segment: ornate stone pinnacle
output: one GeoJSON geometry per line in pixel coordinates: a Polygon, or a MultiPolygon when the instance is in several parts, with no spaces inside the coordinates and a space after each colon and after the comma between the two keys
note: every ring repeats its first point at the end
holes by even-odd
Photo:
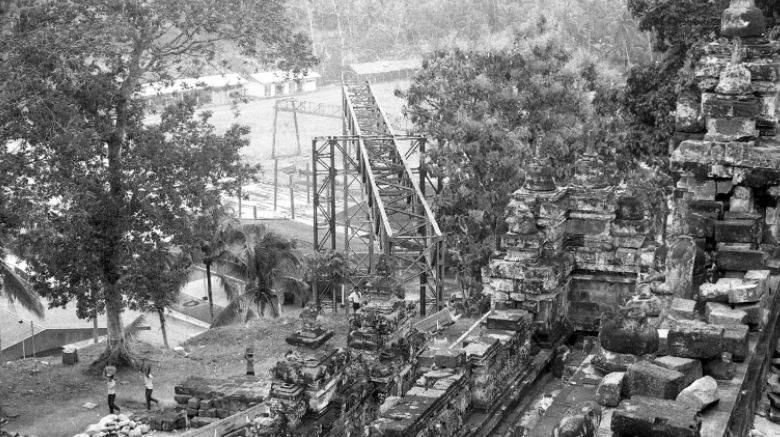
{"type": "Polygon", "coordinates": [[[766,20],[761,10],[756,7],[753,0],[732,0],[729,7],[723,13],[721,23],[721,35],[725,37],[737,38],[744,38],[759,37],[763,35],[766,29],[766,20]]]}

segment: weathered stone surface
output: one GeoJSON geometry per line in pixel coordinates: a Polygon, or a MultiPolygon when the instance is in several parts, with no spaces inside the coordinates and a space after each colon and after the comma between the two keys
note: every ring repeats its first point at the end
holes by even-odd
{"type": "Polygon", "coordinates": [[[753,0],[738,0],[731,2],[730,6],[723,12],[721,20],[721,35],[725,37],[757,37],[763,35],[766,29],[766,21],[762,11],[755,6],[753,0]]]}
{"type": "Polygon", "coordinates": [[[707,362],[704,366],[704,374],[712,377],[717,380],[723,380],[725,381],[733,379],[736,373],[736,364],[730,361],[724,361],[720,359],[714,359],[707,362]]]}
{"type": "Polygon", "coordinates": [[[689,238],[680,238],[673,243],[666,257],[666,282],[674,295],[680,297],[688,299],[692,298],[694,294],[693,283],[694,281],[695,267],[698,249],[694,241],[689,238]]]}
{"type": "Polygon", "coordinates": [[[703,371],[701,361],[694,359],[670,356],[663,356],[655,359],[653,363],[659,366],[672,370],[678,371],[684,375],[683,383],[683,387],[686,387],[696,380],[702,377],[703,371]]]}
{"type": "Polygon", "coordinates": [[[705,140],[722,142],[741,141],[758,137],[758,132],[755,119],[743,118],[709,118],[707,121],[707,133],[705,140]]]}
{"type": "Polygon", "coordinates": [[[697,411],[702,411],[720,400],[717,383],[715,379],[709,376],[705,376],[698,379],[680,392],[676,399],[679,402],[685,403],[691,406],[697,411]]]}
{"type": "Polygon", "coordinates": [[[663,304],[660,298],[652,294],[641,295],[641,294],[632,297],[625,305],[625,307],[635,309],[643,312],[648,317],[658,317],[661,313],[663,304]]]}
{"type": "Polygon", "coordinates": [[[614,352],[625,354],[643,355],[653,353],[658,350],[658,333],[656,328],[645,322],[639,322],[625,318],[620,316],[602,318],[601,328],[599,338],[602,348],[614,352]]]}
{"type": "Polygon", "coordinates": [[[728,302],[728,288],[721,287],[716,283],[704,283],[699,286],[698,300],[703,301],[728,302]]]}
{"type": "Polygon", "coordinates": [[[624,372],[612,372],[603,377],[596,390],[596,401],[601,405],[609,407],[614,407],[618,405],[621,399],[623,387],[622,387],[625,374],[624,372]]]}
{"type": "Polygon", "coordinates": [[[621,403],[613,413],[610,427],[613,432],[619,435],[642,437],[700,437],[701,420],[697,411],[686,404],[672,400],[665,400],[641,396],[636,396],[621,403]]]}
{"type": "Polygon", "coordinates": [[[721,355],[722,345],[723,328],[705,324],[698,322],[678,322],[669,328],[667,344],[668,353],[671,355],[688,358],[708,358],[721,355]]]}
{"type": "MultiPolygon", "coordinates": [[[[705,116],[710,117],[722,118],[727,117],[741,117],[748,118],[757,117],[761,111],[761,101],[752,95],[738,95],[732,96],[715,94],[708,98],[704,99],[702,105],[705,116]]],[[[749,81],[747,86],[750,87],[749,81]]]]}
{"type": "Polygon", "coordinates": [[[745,319],[744,323],[748,324],[753,330],[760,330],[763,326],[763,321],[765,310],[765,305],[764,298],[763,298],[757,302],[742,304],[735,304],[734,307],[746,312],[747,316],[745,319]]]}
{"type": "Polygon", "coordinates": [[[758,221],[752,220],[744,220],[720,220],[714,222],[714,230],[715,240],[719,242],[736,243],[751,243],[758,244],[760,235],[759,230],[760,229],[758,221]]]}
{"type": "Polygon", "coordinates": [[[745,360],[749,353],[749,329],[748,325],[738,324],[732,325],[721,325],[724,329],[722,343],[724,352],[730,352],[732,355],[732,361],[741,362],[745,360]]]}
{"type": "Polygon", "coordinates": [[[638,395],[642,395],[665,399],[674,399],[679,393],[683,389],[684,375],[678,371],[672,370],[644,361],[641,361],[629,366],[625,374],[623,386],[623,391],[626,397],[632,397],[638,395]]]}
{"type": "Polygon", "coordinates": [[[553,435],[560,437],[595,437],[601,422],[602,416],[602,411],[598,404],[592,401],[588,401],[576,407],[577,412],[566,416],[561,419],[553,431],[553,435]]]}
{"type": "Polygon", "coordinates": [[[716,262],[719,268],[723,270],[745,271],[752,270],[762,270],[765,265],[765,256],[764,252],[757,250],[750,250],[733,248],[725,248],[717,251],[716,258],[716,262]]]}
{"type": "Polygon", "coordinates": [[[769,289],[770,270],[750,270],[745,273],[743,280],[747,283],[753,283],[757,284],[757,293],[760,295],[766,294],[769,289]]]}
{"type": "Polygon", "coordinates": [[[669,314],[673,317],[679,320],[693,320],[695,317],[695,308],[696,302],[691,299],[686,299],[675,297],[672,301],[671,305],[669,309],[669,314]]]}
{"type": "Polygon", "coordinates": [[[735,304],[744,303],[751,303],[760,301],[763,295],[757,283],[743,282],[740,284],[729,289],[729,303],[735,304]]]}
{"type": "Polygon", "coordinates": [[[635,363],[640,359],[636,355],[630,354],[624,354],[611,352],[602,348],[597,355],[594,356],[591,362],[595,368],[603,373],[621,372],[625,372],[630,365],[635,363]]]}
{"type": "Polygon", "coordinates": [[[742,324],[747,317],[747,313],[741,310],[733,309],[729,306],[724,304],[713,302],[707,302],[705,309],[705,316],[708,323],[713,324],[727,325],[736,324],[742,324]]]}

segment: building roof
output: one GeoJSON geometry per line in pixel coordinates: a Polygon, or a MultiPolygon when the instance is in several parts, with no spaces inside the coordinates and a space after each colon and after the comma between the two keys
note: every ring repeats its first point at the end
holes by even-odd
{"type": "Polygon", "coordinates": [[[321,78],[320,74],[314,71],[309,70],[304,73],[299,73],[285,72],[281,70],[276,70],[272,71],[264,71],[252,74],[249,76],[254,80],[263,84],[269,84],[287,81],[289,80],[312,79],[321,78]]]}
{"type": "Polygon", "coordinates": [[[373,62],[350,64],[350,68],[357,74],[376,74],[397,71],[421,69],[421,59],[417,58],[409,58],[411,59],[393,60],[385,60],[373,62]]]}
{"type": "Polygon", "coordinates": [[[185,90],[192,89],[220,88],[242,86],[247,82],[241,75],[234,73],[225,73],[227,74],[204,76],[196,78],[183,78],[172,81],[164,82],[154,82],[141,85],[141,90],[139,94],[142,97],[150,97],[171,94],[185,90]]]}

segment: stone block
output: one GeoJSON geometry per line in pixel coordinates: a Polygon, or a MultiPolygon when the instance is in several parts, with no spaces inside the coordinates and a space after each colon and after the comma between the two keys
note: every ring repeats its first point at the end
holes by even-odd
{"type": "Polygon", "coordinates": [[[755,118],[761,113],[761,103],[758,98],[751,95],[746,96],[742,95],[731,96],[719,95],[715,94],[708,98],[702,100],[703,113],[706,117],[723,118],[731,118],[735,117],[742,118],[755,118]]]}
{"type": "Polygon", "coordinates": [[[666,257],[666,283],[674,295],[683,298],[692,298],[694,294],[693,288],[697,257],[699,250],[692,238],[680,238],[671,245],[666,257]]]}
{"type": "Polygon", "coordinates": [[[744,311],[747,315],[744,322],[754,330],[760,330],[763,326],[763,321],[765,309],[765,294],[758,302],[739,304],[734,304],[734,308],[744,311]]]}
{"type": "Polygon", "coordinates": [[[758,244],[760,236],[760,227],[758,221],[754,220],[719,220],[714,222],[714,237],[717,242],[736,243],[749,243],[758,244]]]}
{"type": "Polygon", "coordinates": [[[657,317],[661,314],[662,308],[662,302],[660,298],[652,294],[648,296],[635,295],[625,304],[625,308],[643,313],[648,317],[657,317]]]}
{"type": "Polygon", "coordinates": [[[707,302],[711,301],[720,302],[728,302],[728,289],[718,285],[717,283],[709,283],[705,282],[699,286],[699,291],[697,296],[697,300],[707,302]]]}
{"type": "Polygon", "coordinates": [[[640,355],[655,353],[658,349],[658,336],[657,329],[647,324],[639,324],[634,321],[620,318],[608,318],[602,320],[599,338],[602,347],[607,350],[618,353],[640,355]]]}
{"type": "Polygon", "coordinates": [[[580,217],[581,218],[573,218],[567,221],[567,231],[569,234],[584,235],[597,235],[608,234],[610,231],[610,220],[580,217]]]}
{"type": "Polygon", "coordinates": [[[738,324],[743,324],[748,314],[738,309],[733,309],[729,306],[724,304],[713,302],[707,302],[705,309],[705,317],[708,323],[713,324],[725,325],[738,324]]]}
{"type": "Polygon", "coordinates": [[[733,379],[736,374],[736,363],[729,361],[724,361],[719,358],[707,361],[703,367],[704,374],[710,376],[717,380],[729,381],[733,379]]]}
{"type": "Polygon", "coordinates": [[[704,139],[711,141],[719,141],[723,142],[736,141],[741,141],[758,137],[758,132],[755,119],[741,118],[709,118],[706,123],[707,125],[707,134],[704,139]]]}
{"type": "Polygon", "coordinates": [[[721,270],[733,270],[737,271],[762,270],[765,264],[765,260],[766,256],[764,252],[759,250],[755,250],[731,248],[724,248],[717,251],[716,258],[716,263],[721,270]]]}
{"type": "Polygon", "coordinates": [[[174,398],[177,404],[182,405],[186,405],[189,403],[190,397],[191,396],[185,395],[175,395],[174,398]]]}
{"type": "Polygon", "coordinates": [[[718,389],[717,381],[708,375],[698,379],[681,391],[675,400],[689,405],[697,411],[702,411],[720,400],[718,389]]]}
{"type": "Polygon", "coordinates": [[[602,348],[592,359],[591,363],[595,368],[603,373],[621,372],[625,372],[630,365],[635,363],[639,360],[638,356],[631,354],[624,354],[611,352],[602,348]]]}
{"type": "Polygon", "coordinates": [[[623,392],[626,397],[632,397],[638,395],[650,396],[665,399],[674,399],[684,387],[684,375],[678,371],[672,370],[644,361],[640,361],[630,365],[626,371],[623,386],[623,392]]]}
{"type": "Polygon", "coordinates": [[[685,189],[691,193],[694,200],[713,202],[715,201],[716,189],[715,181],[710,179],[698,180],[692,177],[685,178],[682,178],[677,184],[678,188],[685,189]]]}
{"type": "Polygon", "coordinates": [[[732,355],[732,360],[738,362],[744,361],[747,357],[749,353],[749,326],[742,324],[729,324],[725,325],[721,325],[724,330],[722,342],[724,352],[730,352],[732,355]]]}
{"type": "Polygon", "coordinates": [[[741,283],[730,288],[729,293],[729,303],[735,304],[746,303],[751,303],[760,301],[763,295],[757,283],[751,283],[743,281],[741,283]]]}
{"type": "Polygon", "coordinates": [[[694,359],[671,356],[663,356],[655,359],[653,363],[659,366],[672,370],[678,371],[684,375],[683,383],[683,387],[686,387],[696,380],[702,377],[702,364],[698,359],[694,359]]]}
{"type": "Polygon", "coordinates": [[[669,327],[669,331],[667,337],[667,344],[668,354],[680,357],[701,359],[719,356],[722,350],[722,346],[723,328],[699,322],[678,322],[669,327]]]}
{"type": "Polygon", "coordinates": [[[692,320],[695,318],[695,309],[696,301],[691,299],[685,299],[676,297],[672,299],[671,305],[669,309],[669,314],[673,317],[677,319],[692,320]]]}
{"type": "Polygon", "coordinates": [[[611,430],[617,435],[640,437],[700,437],[701,419],[696,410],[687,404],[671,400],[665,400],[642,396],[636,396],[631,399],[623,401],[613,413],[610,426],[611,430]]]}
{"type": "Polygon", "coordinates": [[[597,386],[596,395],[596,401],[601,405],[609,407],[616,407],[619,403],[621,399],[623,381],[625,373],[623,372],[611,372],[604,377],[597,386]]]}
{"type": "Polygon", "coordinates": [[[769,286],[770,270],[750,270],[745,273],[743,280],[747,283],[756,283],[757,285],[759,294],[762,295],[768,291],[769,286]]]}

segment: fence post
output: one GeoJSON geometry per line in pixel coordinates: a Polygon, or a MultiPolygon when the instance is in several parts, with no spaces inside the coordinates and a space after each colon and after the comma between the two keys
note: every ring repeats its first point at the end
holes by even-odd
{"type": "Polygon", "coordinates": [[[278,210],[277,209],[278,187],[278,159],[274,159],[274,190],[273,203],[274,211],[278,210]]]}
{"type": "Polygon", "coordinates": [[[257,219],[257,206],[255,205],[253,205],[253,217],[256,221],[257,219]]]}
{"type": "Polygon", "coordinates": [[[310,179],[310,166],[308,162],[306,164],[306,194],[307,204],[310,204],[310,192],[311,188],[310,179]]]}
{"type": "Polygon", "coordinates": [[[294,193],[294,182],[293,175],[291,174],[289,175],[290,189],[290,200],[291,216],[294,221],[295,218],[295,214],[294,193]]]}

